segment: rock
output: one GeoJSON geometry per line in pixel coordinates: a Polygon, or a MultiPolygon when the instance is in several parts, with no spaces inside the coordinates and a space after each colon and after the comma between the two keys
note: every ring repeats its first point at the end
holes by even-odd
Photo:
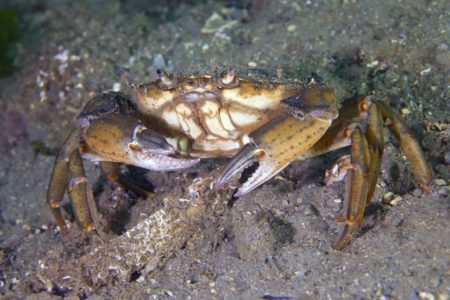
{"type": "Polygon", "coordinates": [[[157,54],[156,54],[153,60],[153,66],[157,69],[163,69],[165,66],[165,61],[163,55],[159,53],[157,54]]]}
{"type": "Polygon", "coordinates": [[[449,165],[450,165],[450,151],[449,151],[445,153],[444,158],[446,164],[449,165]]]}
{"type": "Polygon", "coordinates": [[[250,61],[247,63],[248,67],[252,68],[256,68],[257,67],[257,63],[253,61],[250,61]]]}
{"type": "Polygon", "coordinates": [[[238,21],[236,20],[225,20],[221,15],[216,12],[214,12],[206,21],[204,26],[201,29],[201,33],[206,34],[213,34],[217,32],[222,32],[231,28],[236,25],[237,25],[238,21]]]}
{"type": "Polygon", "coordinates": [[[290,25],[287,27],[287,31],[291,33],[296,31],[297,27],[296,25],[290,25]]]}
{"type": "Polygon", "coordinates": [[[434,183],[439,186],[444,186],[446,185],[446,181],[443,179],[436,179],[435,178],[434,183]]]}
{"type": "Polygon", "coordinates": [[[404,116],[409,115],[411,113],[410,109],[406,108],[402,108],[404,109],[401,109],[401,114],[404,116]]]}
{"type": "Polygon", "coordinates": [[[423,194],[423,190],[419,188],[417,188],[415,189],[414,190],[412,194],[414,195],[412,196],[419,197],[423,194]]]}
{"type": "Polygon", "coordinates": [[[383,197],[383,203],[388,204],[394,206],[398,205],[398,204],[402,199],[402,197],[391,192],[387,192],[383,197]]]}

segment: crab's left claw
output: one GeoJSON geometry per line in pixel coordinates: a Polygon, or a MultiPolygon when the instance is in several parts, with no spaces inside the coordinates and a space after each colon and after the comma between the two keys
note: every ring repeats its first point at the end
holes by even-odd
{"type": "Polygon", "coordinates": [[[228,181],[232,177],[257,161],[258,166],[254,172],[250,177],[241,187],[234,196],[240,196],[251,191],[274,176],[299,157],[320,139],[326,131],[331,123],[331,119],[309,116],[301,120],[292,116],[286,116],[275,119],[256,131],[250,136],[251,142],[243,147],[240,152],[233,157],[218,180],[217,185],[222,185],[228,181]]]}

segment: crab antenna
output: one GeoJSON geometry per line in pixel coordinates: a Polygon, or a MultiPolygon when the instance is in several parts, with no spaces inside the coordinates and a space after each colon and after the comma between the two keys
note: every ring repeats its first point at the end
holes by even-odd
{"type": "Polygon", "coordinates": [[[212,46],[208,45],[208,66],[210,74],[212,74],[211,63],[211,47],[212,46]]]}
{"type": "Polygon", "coordinates": [[[157,73],[162,83],[163,84],[167,86],[171,86],[173,83],[172,79],[167,75],[167,73],[160,69],[157,69],[157,73]]]}

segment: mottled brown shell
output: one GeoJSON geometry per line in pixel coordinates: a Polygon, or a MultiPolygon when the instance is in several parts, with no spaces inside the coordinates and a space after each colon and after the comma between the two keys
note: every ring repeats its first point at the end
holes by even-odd
{"type": "Polygon", "coordinates": [[[228,69],[218,76],[196,76],[171,78],[163,72],[159,73],[160,79],[150,83],[140,85],[137,89],[137,96],[135,101],[141,113],[162,121],[172,130],[183,134],[193,140],[191,155],[205,156],[232,155],[245,144],[248,143],[248,135],[269,121],[292,110],[289,105],[282,104],[283,100],[289,99],[302,94],[306,87],[300,83],[279,83],[249,80],[238,77],[232,69],[228,69]]]}

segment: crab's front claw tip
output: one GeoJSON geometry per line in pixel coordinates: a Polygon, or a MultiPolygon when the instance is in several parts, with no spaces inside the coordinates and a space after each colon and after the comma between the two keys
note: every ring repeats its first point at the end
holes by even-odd
{"type": "Polygon", "coordinates": [[[248,180],[243,184],[235,194],[236,198],[237,197],[241,196],[253,190],[265,182],[270,179],[282,169],[278,168],[275,164],[271,163],[267,160],[260,160],[259,165],[248,180]]]}
{"type": "Polygon", "coordinates": [[[231,179],[235,175],[243,171],[247,167],[258,161],[255,154],[255,147],[251,144],[247,144],[235,155],[227,165],[218,179],[215,185],[217,187],[221,187],[231,179]]]}
{"type": "Polygon", "coordinates": [[[189,158],[179,157],[173,146],[169,143],[165,137],[158,133],[153,131],[142,125],[135,126],[133,133],[133,140],[129,145],[130,149],[133,150],[134,154],[142,164],[146,164],[151,165],[151,169],[160,170],[172,170],[188,168],[198,163],[200,159],[194,158],[189,158]]]}
{"type": "Polygon", "coordinates": [[[148,152],[153,154],[164,155],[169,155],[175,153],[175,149],[168,143],[166,138],[160,134],[148,129],[142,125],[137,125],[133,131],[133,142],[129,144],[132,149],[132,147],[141,148],[148,152]]]}
{"type": "Polygon", "coordinates": [[[247,144],[235,155],[225,168],[222,174],[216,182],[215,187],[221,187],[226,183],[234,176],[255,163],[259,165],[250,177],[239,189],[234,195],[237,197],[241,196],[251,191],[274,176],[278,172],[276,166],[270,162],[264,150],[256,148],[256,146],[252,144],[247,144]]]}

